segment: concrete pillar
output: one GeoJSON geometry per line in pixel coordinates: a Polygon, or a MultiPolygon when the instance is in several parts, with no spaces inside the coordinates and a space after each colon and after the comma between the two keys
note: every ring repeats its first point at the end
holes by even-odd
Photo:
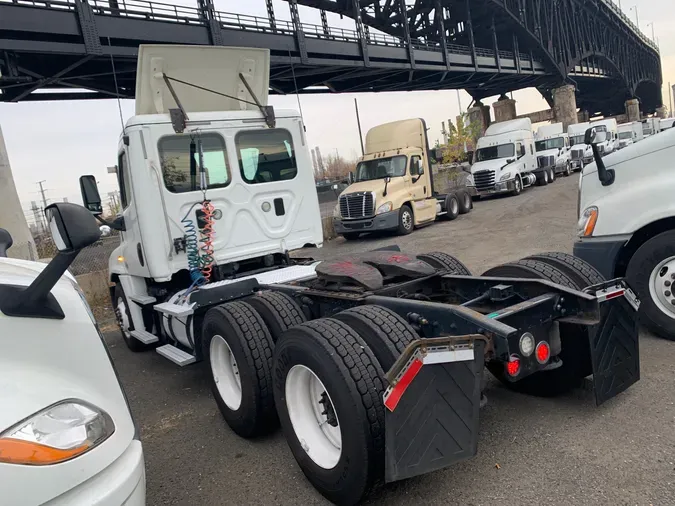
{"type": "Polygon", "coordinates": [[[563,130],[566,131],[569,125],[578,123],[576,98],[575,93],[575,87],[572,85],[564,85],[552,91],[554,106],[553,108],[556,121],[563,124],[563,130]]]}
{"type": "Polygon", "coordinates": [[[516,110],[516,101],[508,98],[504,95],[502,95],[497,102],[493,103],[493,107],[495,115],[495,123],[497,123],[512,120],[517,118],[516,110]]]}
{"type": "Polygon", "coordinates": [[[667,118],[667,109],[664,105],[656,109],[656,114],[658,117],[659,118],[663,119],[667,118]]]}
{"type": "Polygon", "coordinates": [[[11,235],[13,239],[13,245],[8,251],[9,257],[31,260],[37,260],[37,253],[34,241],[23,212],[22,207],[16,189],[6,148],[1,128],[0,129],[0,228],[6,229],[11,235]]]}
{"type": "Polygon", "coordinates": [[[626,114],[628,122],[637,122],[641,120],[639,99],[633,98],[626,101],[625,106],[626,114]]]}
{"type": "Polygon", "coordinates": [[[490,113],[490,107],[483,105],[479,100],[475,106],[468,109],[467,113],[469,120],[471,124],[477,123],[481,125],[479,136],[483,136],[486,130],[489,126],[491,122],[490,113]]]}
{"type": "Polygon", "coordinates": [[[590,121],[590,114],[589,112],[585,110],[581,110],[580,112],[579,110],[577,117],[578,121],[576,122],[581,123],[585,123],[590,121]]]}

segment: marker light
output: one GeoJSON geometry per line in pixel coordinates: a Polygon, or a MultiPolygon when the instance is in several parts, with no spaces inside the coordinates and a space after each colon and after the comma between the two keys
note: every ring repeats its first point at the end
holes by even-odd
{"type": "Polygon", "coordinates": [[[521,352],[523,356],[529,357],[533,352],[535,348],[535,342],[534,338],[532,334],[527,332],[522,335],[520,339],[519,346],[521,352]]]}
{"type": "Polygon", "coordinates": [[[544,364],[549,360],[550,356],[550,348],[547,342],[542,341],[537,345],[535,354],[538,362],[544,364]]]}
{"type": "Polygon", "coordinates": [[[514,377],[518,375],[520,371],[520,359],[515,355],[510,358],[509,362],[507,362],[506,366],[507,372],[510,376],[514,377]]]}

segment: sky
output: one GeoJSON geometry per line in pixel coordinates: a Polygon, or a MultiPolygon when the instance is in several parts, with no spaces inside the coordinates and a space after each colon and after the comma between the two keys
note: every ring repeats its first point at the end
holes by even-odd
{"type": "MultiPolygon", "coordinates": [[[[31,201],[41,201],[37,182],[42,180],[48,202],[59,201],[65,198],[72,202],[80,203],[78,177],[83,174],[94,174],[99,181],[101,194],[105,201],[107,193],[117,189],[115,175],[107,174],[106,167],[116,163],[117,144],[121,126],[117,100],[29,102],[14,104],[0,103],[0,126],[3,131],[18,193],[25,211],[29,210],[31,201]]],[[[358,100],[363,132],[378,124],[413,117],[424,117],[430,130],[430,141],[442,140],[441,122],[457,117],[461,106],[464,111],[472,99],[467,93],[452,91],[398,92],[329,95],[323,94],[299,96],[310,147],[319,146],[323,155],[336,152],[350,159],[361,154],[354,107],[354,97],[358,100]]],[[[652,23],[661,48],[664,85],[664,103],[669,106],[668,83],[675,83],[675,11],[672,7],[673,0],[622,0],[622,9],[634,20],[637,6],[640,27],[645,34],[652,37],[652,23]]],[[[216,9],[223,12],[244,13],[266,17],[265,0],[214,0],[216,9]]],[[[519,115],[549,108],[535,89],[514,92],[519,115]]],[[[297,96],[271,96],[270,103],[277,108],[298,109],[297,96]]],[[[319,11],[300,6],[299,13],[302,22],[320,24],[319,11]]],[[[290,20],[288,4],[280,0],[274,0],[276,18],[282,20],[290,20]]],[[[328,21],[331,26],[353,29],[353,20],[329,14],[328,21]]],[[[122,115],[125,121],[133,115],[134,105],[132,100],[122,100],[122,115]]],[[[161,0],[168,3],[196,6],[196,0],[161,0]]],[[[498,97],[484,100],[484,104],[492,104],[498,97]]],[[[27,218],[32,222],[31,212],[27,218]]]]}

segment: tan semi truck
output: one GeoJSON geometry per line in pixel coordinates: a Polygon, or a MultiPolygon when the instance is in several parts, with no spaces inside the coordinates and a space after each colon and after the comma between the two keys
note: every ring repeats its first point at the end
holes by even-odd
{"type": "Polygon", "coordinates": [[[471,210],[472,198],[467,187],[449,191],[435,187],[425,121],[418,118],[393,122],[377,126],[368,131],[366,137],[365,154],[358,162],[355,172],[350,175],[350,186],[340,194],[334,213],[334,225],[336,233],[348,240],[356,239],[363,233],[382,231],[395,231],[402,235],[412,232],[415,228],[432,223],[440,216],[451,220],[471,210]]]}

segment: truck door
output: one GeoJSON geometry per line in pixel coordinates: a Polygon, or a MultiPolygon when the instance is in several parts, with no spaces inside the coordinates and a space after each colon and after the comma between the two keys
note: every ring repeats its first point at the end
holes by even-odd
{"type": "Polygon", "coordinates": [[[431,198],[433,191],[431,187],[429,174],[430,168],[426,169],[423,156],[415,155],[410,158],[409,168],[410,172],[409,187],[413,205],[414,218],[416,224],[427,222],[434,219],[436,215],[436,200],[431,198]]]}
{"type": "Polygon", "coordinates": [[[143,251],[136,203],[136,199],[133,194],[133,188],[126,149],[122,148],[118,155],[118,169],[117,174],[120,193],[120,212],[124,219],[125,227],[125,231],[121,232],[122,246],[122,254],[129,274],[135,276],[148,277],[149,273],[147,265],[147,260],[143,251]]]}

